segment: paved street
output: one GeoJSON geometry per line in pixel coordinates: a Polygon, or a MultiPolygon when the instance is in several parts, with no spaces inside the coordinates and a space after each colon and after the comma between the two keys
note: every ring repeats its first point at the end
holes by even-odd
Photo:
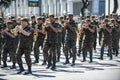
{"type": "MultiPolygon", "coordinates": [[[[104,60],[100,60],[96,59],[99,57],[99,45],[97,48],[97,53],[94,53],[94,59],[93,63],[89,63],[89,58],[87,58],[87,62],[80,62],[82,61],[82,57],[77,57],[76,65],[75,66],[71,66],[71,64],[63,65],[64,61],[65,61],[65,57],[64,56],[62,52],[62,54],[60,62],[57,63],[57,67],[56,71],[53,71],[49,69],[46,69],[46,66],[42,66],[41,64],[42,64],[43,57],[42,59],[42,54],[40,54],[40,63],[36,64],[33,64],[32,68],[33,74],[31,75],[23,75],[23,73],[18,75],[18,74],[15,73],[17,72],[18,68],[18,66],[17,64],[17,70],[15,68],[14,70],[10,70],[9,67],[4,69],[1,69],[0,67],[0,80],[18,80],[16,79],[21,80],[120,80],[120,75],[119,77],[120,71],[120,55],[117,57],[115,57],[114,55],[113,60],[109,60],[109,59],[105,53],[104,57],[105,55],[104,60]]],[[[32,59],[32,61],[34,61],[33,52],[31,57],[32,59]]],[[[27,68],[26,64],[24,64],[25,69],[27,69],[27,68]]],[[[8,66],[12,65],[10,64],[12,63],[8,62],[8,66]]],[[[23,62],[25,63],[24,57],[23,55],[23,62]]]]}

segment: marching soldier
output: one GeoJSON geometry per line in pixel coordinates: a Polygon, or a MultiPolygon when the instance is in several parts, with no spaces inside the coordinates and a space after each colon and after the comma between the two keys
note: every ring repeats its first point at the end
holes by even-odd
{"type": "Polygon", "coordinates": [[[103,29],[103,33],[104,37],[103,38],[103,42],[101,48],[100,58],[99,59],[103,60],[104,48],[106,46],[108,46],[108,54],[110,57],[110,61],[112,58],[112,29],[110,25],[108,24],[109,20],[107,19],[105,19],[104,22],[103,29]]]}
{"type": "Polygon", "coordinates": [[[70,50],[72,50],[72,56],[73,60],[72,61],[72,65],[71,66],[75,65],[76,55],[76,43],[77,35],[76,30],[77,32],[77,26],[74,20],[73,19],[73,15],[71,14],[69,14],[69,19],[68,17],[69,20],[66,24],[65,29],[67,30],[66,37],[64,51],[63,49],[65,56],[66,60],[64,64],[68,64],[69,63],[68,52],[70,50]]]}
{"type": "Polygon", "coordinates": [[[118,56],[119,46],[119,25],[117,25],[115,20],[113,18],[111,21],[111,25],[110,25],[112,28],[112,41],[113,53],[117,56],[118,56]]]}
{"type": "Polygon", "coordinates": [[[3,23],[3,19],[4,18],[0,17],[0,66],[1,64],[1,60],[2,48],[2,35],[3,25],[4,27],[3,23]]]}
{"type": "Polygon", "coordinates": [[[18,26],[16,30],[16,35],[20,36],[19,37],[19,43],[18,47],[17,56],[16,55],[17,59],[17,62],[19,66],[20,70],[16,73],[18,74],[22,73],[24,70],[22,62],[22,58],[21,60],[23,54],[25,54],[25,59],[27,64],[28,70],[28,71],[23,74],[27,75],[25,74],[31,74],[32,73],[31,68],[31,57],[30,59],[31,47],[32,47],[30,43],[31,43],[32,37],[32,30],[29,26],[28,23],[28,19],[27,18],[23,18],[22,20],[21,18],[21,26],[18,26]]]}
{"type": "Polygon", "coordinates": [[[94,47],[93,45],[94,48],[95,53],[96,51],[97,39],[97,34],[98,22],[96,20],[95,16],[92,16],[91,21],[92,19],[91,24],[91,25],[95,27],[94,38],[94,47]]]}
{"type": "Polygon", "coordinates": [[[59,28],[62,29],[58,32],[57,36],[58,34],[58,38],[57,51],[57,59],[56,57],[57,60],[55,61],[59,62],[60,61],[61,49],[62,37],[62,31],[63,25],[59,23],[58,22],[58,20],[54,22],[58,23],[59,24],[59,28]]]}
{"type": "Polygon", "coordinates": [[[35,31],[36,31],[36,35],[34,35],[35,40],[34,51],[35,62],[33,63],[39,63],[39,53],[40,53],[39,49],[40,45],[42,49],[43,45],[43,44],[45,36],[45,34],[47,33],[43,32],[42,28],[43,30],[42,24],[43,26],[43,18],[39,17],[37,19],[37,23],[35,31]]]}
{"type": "Polygon", "coordinates": [[[99,22],[98,20],[99,25],[98,29],[99,37],[99,45],[101,45],[102,37],[103,36],[101,28],[102,30],[103,26],[103,22],[102,17],[99,17],[99,22]]]}
{"type": "Polygon", "coordinates": [[[87,19],[86,22],[86,24],[84,28],[83,29],[85,38],[84,39],[82,51],[83,51],[83,61],[82,62],[86,61],[87,50],[88,52],[89,50],[90,58],[90,63],[94,60],[92,58],[93,54],[93,50],[92,52],[94,43],[94,37],[95,27],[91,25],[91,23],[90,19],[87,19]]]}
{"type": "Polygon", "coordinates": [[[45,39],[46,37],[44,45],[43,52],[46,57],[46,59],[48,62],[48,64],[47,69],[51,67],[52,70],[55,70],[56,68],[56,55],[57,51],[56,53],[57,49],[58,39],[57,41],[58,37],[57,39],[58,35],[57,36],[58,31],[61,31],[59,29],[60,27],[58,23],[55,23],[55,20],[54,15],[50,15],[49,17],[50,23],[48,22],[47,21],[45,29],[47,33],[46,32],[46,36],[45,39]],[[48,51],[50,51],[50,54],[48,54],[48,51]]]}
{"type": "Polygon", "coordinates": [[[79,27],[78,30],[78,35],[79,45],[78,54],[77,54],[79,57],[82,51],[82,46],[84,34],[83,28],[85,27],[85,21],[84,20],[77,26],[79,27]]]}
{"type": "Polygon", "coordinates": [[[36,35],[36,30],[35,32],[37,22],[36,24],[36,17],[34,15],[32,16],[31,17],[30,27],[31,27],[33,31],[32,30],[33,33],[32,34],[33,38],[30,44],[31,44],[32,48],[31,46],[31,52],[33,49],[33,45],[34,47],[33,42],[35,42],[34,39],[34,35],[36,35]]]}
{"type": "Polygon", "coordinates": [[[15,66],[16,60],[15,56],[16,50],[15,51],[16,46],[14,45],[16,45],[14,41],[15,41],[15,35],[14,34],[12,21],[8,21],[7,24],[7,28],[1,33],[4,35],[5,41],[3,51],[3,66],[0,68],[4,68],[7,67],[7,62],[6,64],[7,58],[7,54],[9,53],[11,59],[13,64],[12,63],[11,69],[13,69],[17,67],[15,66]]]}
{"type": "Polygon", "coordinates": [[[64,26],[65,26],[64,17],[60,17],[60,24],[62,27],[62,44],[64,50],[65,37],[66,31],[66,30],[64,26]]]}

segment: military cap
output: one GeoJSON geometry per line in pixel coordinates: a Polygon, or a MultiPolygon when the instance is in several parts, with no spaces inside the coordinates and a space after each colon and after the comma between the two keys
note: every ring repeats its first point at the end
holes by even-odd
{"type": "Polygon", "coordinates": [[[67,15],[70,17],[74,15],[72,14],[67,15]]]}
{"type": "Polygon", "coordinates": [[[58,20],[58,17],[55,17],[55,20],[58,20]]]}
{"type": "Polygon", "coordinates": [[[107,16],[106,14],[105,18],[109,18],[108,14],[107,16]]]}
{"type": "Polygon", "coordinates": [[[109,20],[110,19],[106,18],[105,17],[104,22],[109,22],[109,20]]]}
{"type": "Polygon", "coordinates": [[[33,16],[32,14],[31,19],[35,18],[34,14],[33,16]]]}
{"type": "Polygon", "coordinates": [[[49,15],[49,17],[54,17],[53,13],[52,15],[49,15]]]}
{"type": "Polygon", "coordinates": [[[25,18],[21,18],[21,22],[22,21],[28,22],[28,18],[24,17],[25,18]]]}
{"type": "Polygon", "coordinates": [[[64,17],[62,16],[60,16],[59,19],[64,19],[64,17]]]}
{"type": "Polygon", "coordinates": [[[8,23],[6,24],[13,24],[11,20],[10,20],[6,22],[8,23]]]}
{"type": "Polygon", "coordinates": [[[92,21],[88,18],[87,17],[85,21],[87,21],[91,22],[92,21]]]}
{"type": "Polygon", "coordinates": [[[38,18],[37,16],[37,20],[43,20],[43,17],[39,16],[38,18]]]}
{"type": "Polygon", "coordinates": [[[11,21],[16,22],[16,19],[12,19],[11,21]]]}
{"type": "Polygon", "coordinates": [[[90,18],[90,15],[87,15],[86,18],[90,18]]]}
{"type": "Polygon", "coordinates": [[[91,18],[95,18],[94,14],[93,16],[92,14],[91,18]]]}

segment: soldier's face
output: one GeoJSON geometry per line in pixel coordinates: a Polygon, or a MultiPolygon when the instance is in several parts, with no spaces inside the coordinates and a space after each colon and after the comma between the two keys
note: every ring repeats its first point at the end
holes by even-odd
{"type": "Polygon", "coordinates": [[[54,17],[49,17],[50,22],[53,22],[55,20],[54,17]]]}
{"type": "Polygon", "coordinates": [[[38,25],[39,24],[42,24],[44,22],[41,20],[37,20],[38,25]]]}
{"type": "Polygon", "coordinates": [[[90,22],[88,21],[86,21],[86,25],[90,25],[90,22]]]}
{"type": "Polygon", "coordinates": [[[33,22],[35,22],[37,20],[34,18],[30,20],[33,22]]]}
{"type": "Polygon", "coordinates": [[[73,20],[73,16],[69,16],[69,20],[73,20]]]}
{"type": "Polygon", "coordinates": [[[25,21],[21,21],[21,23],[22,27],[26,27],[28,23],[25,21]]]}
{"type": "Polygon", "coordinates": [[[10,29],[14,26],[11,24],[7,24],[7,28],[10,29]]]}

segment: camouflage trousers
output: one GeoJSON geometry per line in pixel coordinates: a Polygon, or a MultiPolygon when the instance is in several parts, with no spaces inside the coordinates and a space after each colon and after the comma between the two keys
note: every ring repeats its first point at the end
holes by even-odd
{"type": "Polygon", "coordinates": [[[76,40],[66,40],[65,45],[63,52],[64,52],[66,58],[66,62],[70,61],[69,60],[68,56],[69,54],[67,53],[71,50],[72,50],[71,54],[72,52],[72,59],[73,57],[72,63],[75,63],[76,57],[76,40]]]}
{"type": "Polygon", "coordinates": [[[83,44],[82,53],[83,51],[83,61],[86,61],[87,51],[89,52],[90,56],[90,61],[92,61],[93,51],[93,49],[94,41],[84,41],[83,44]]]}
{"type": "Polygon", "coordinates": [[[18,50],[17,55],[16,56],[18,65],[22,65],[22,55],[25,54],[25,59],[28,66],[31,66],[31,60],[30,56],[31,52],[31,48],[27,49],[23,47],[20,47],[18,50]]]}
{"type": "Polygon", "coordinates": [[[39,49],[40,45],[42,49],[43,45],[43,42],[42,42],[38,40],[38,41],[35,42],[34,47],[34,56],[37,61],[39,59],[39,55],[40,51],[39,49]]]}
{"type": "Polygon", "coordinates": [[[112,42],[113,54],[114,52],[116,56],[117,56],[119,52],[118,53],[119,49],[119,38],[117,39],[113,39],[112,42]]]}
{"type": "Polygon", "coordinates": [[[0,65],[1,63],[1,59],[2,55],[1,57],[2,53],[2,44],[0,42],[0,65]]]}
{"type": "Polygon", "coordinates": [[[48,61],[48,66],[52,65],[53,66],[55,67],[56,65],[56,61],[57,47],[57,43],[53,43],[45,42],[45,44],[43,50],[44,59],[47,61],[48,61]]]}
{"type": "Polygon", "coordinates": [[[102,37],[102,32],[99,32],[99,45],[101,45],[102,37]]]}
{"type": "Polygon", "coordinates": [[[58,43],[57,46],[57,61],[60,61],[61,49],[61,43],[58,43]]]}
{"type": "Polygon", "coordinates": [[[107,46],[108,48],[108,54],[110,57],[111,60],[112,58],[112,40],[110,39],[104,39],[101,47],[101,54],[100,58],[103,59],[104,51],[104,47],[107,46]]]}
{"type": "Polygon", "coordinates": [[[3,48],[2,61],[5,62],[7,61],[7,59],[8,53],[13,63],[16,63],[16,53],[15,48],[11,48],[5,47],[3,48]]]}

